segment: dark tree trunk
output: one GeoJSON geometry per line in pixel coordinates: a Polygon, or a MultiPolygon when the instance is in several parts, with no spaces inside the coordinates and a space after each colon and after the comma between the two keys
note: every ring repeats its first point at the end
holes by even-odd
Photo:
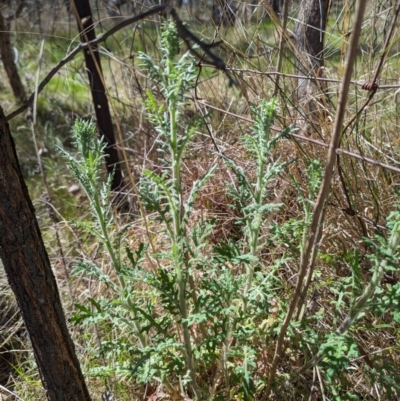
{"type": "Polygon", "coordinates": [[[312,68],[314,71],[323,66],[324,62],[323,54],[324,44],[324,37],[330,0],[306,0],[301,2],[298,19],[295,29],[295,32],[297,48],[303,53],[308,62],[308,66],[312,68]]]}
{"type": "Polygon", "coordinates": [[[0,255],[11,287],[15,295],[27,329],[29,334],[42,382],[47,394],[47,399],[51,401],[86,401],[90,398],[68,329],[62,307],[56,282],[42,238],[28,191],[23,179],[14,144],[3,111],[0,106],[0,246],[0,255]]]}
{"type": "Polygon", "coordinates": [[[268,0],[268,2],[272,8],[275,13],[279,16],[280,16],[282,8],[283,2],[283,0],[268,0]]]}
{"type": "MultiPolygon", "coordinates": [[[[299,51],[296,61],[296,67],[298,75],[304,75],[318,77],[322,76],[322,68],[324,65],[324,39],[330,0],[305,0],[300,2],[300,7],[298,19],[295,29],[296,44],[299,51]]],[[[312,115],[317,113],[318,105],[318,96],[321,95],[321,84],[314,81],[299,79],[298,86],[298,99],[301,105],[312,115]]]]}
{"type": "Polygon", "coordinates": [[[226,0],[215,0],[212,10],[212,20],[216,26],[230,26],[234,24],[236,19],[236,8],[232,1],[226,0]]]}
{"type": "MultiPolygon", "coordinates": [[[[110,175],[114,170],[114,175],[112,183],[112,190],[117,190],[122,187],[123,182],[118,152],[115,146],[116,144],[110,111],[104,85],[99,53],[97,46],[91,46],[91,48],[84,50],[85,61],[89,79],[93,102],[100,136],[104,136],[107,143],[106,152],[108,156],[107,161],[107,170],[110,175]]],[[[76,16],[80,33],[81,41],[85,42],[93,40],[96,38],[90,5],[88,0],[74,0],[74,7],[76,11],[76,16]]]]}
{"type": "Polygon", "coordinates": [[[22,103],[26,100],[26,95],[24,86],[20,78],[17,67],[14,60],[15,56],[14,50],[11,44],[8,24],[6,22],[1,12],[0,13],[0,53],[3,64],[14,95],[18,101],[22,103]]]}

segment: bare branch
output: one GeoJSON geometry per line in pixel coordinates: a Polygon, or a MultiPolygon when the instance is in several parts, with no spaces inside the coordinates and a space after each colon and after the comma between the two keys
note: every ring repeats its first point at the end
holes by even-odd
{"type": "Polygon", "coordinates": [[[120,30],[132,24],[152,15],[159,13],[166,16],[171,15],[176,24],[178,32],[186,44],[189,50],[195,54],[199,59],[203,58],[193,49],[191,42],[198,45],[208,57],[208,63],[225,73],[229,80],[229,85],[236,83],[227,71],[225,63],[209,49],[218,44],[207,44],[202,41],[185,27],[174,9],[167,4],[163,4],[151,8],[147,11],[135,16],[125,19],[103,34],[91,41],[80,44],[64,57],[58,64],[53,67],[47,75],[40,83],[37,88],[29,97],[22,106],[13,112],[6,116],[6,120],[8,121],[28,109],[38,94],[42,92],[45,87],[61,68],[73,59],[80,52],[90,46],[94,46],[105,41],[108,38],[120,30]]]}
{"type": "Polygon", "coordinates": [[[354,26],[350,42],[350,46],[346,62],[347,65],[340,91],[338,107],[328,153],[328,158],[325,170],[325,175],[314,207],[313,216],[304,252],[301,258],[300,263],[296,287],[286,315],[279,334],[271,367],[264,395],[263,400],[268,400],[271,392],[276,373],[277,368],[282,356],[284,349],[284,341],[286,333],[298,303],[303,287],[303,282],[307,272],[312,269],[315,256],[318,249],[323,223],[325,203],[330,190],[336,158],[346,107],[350,82],[356,56],[357,46],[361,30],[362,19],[366,5],[365,0],[358,0],[355,16],[354,26]]]}
{"type": "MultiPolygon", "coordinates": [[[[370,164],[378,166],[384,169],[392,171],[400,174],[400,168],[387,164],[383,163],[379,161],[341,148],[337,148],[335,153],[342,155],[346,155],[370,164]]],[[[198,100],[198,103],[222,113],[250,123],[254,123],[252,119],[236,114],[207,103],[203,100],[198,100]]],[[[329,148],[329,144],[312,138],[310,137],[294,133],[289,133],[288,135],[301,141],[306,141],[325,148],[329,148]]],[[[282,132],[282,128],[272,125],[271,130],[278,132],[282,132]]]]}

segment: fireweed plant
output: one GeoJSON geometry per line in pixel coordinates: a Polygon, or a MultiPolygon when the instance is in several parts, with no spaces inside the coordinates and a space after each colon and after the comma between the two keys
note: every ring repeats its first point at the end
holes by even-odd
{"type": "MultiPolygon", "coordinates": [[[[145,104],[148,118],[158,134],[157,143],[160,154],[156,171],[144,170],[139,183],[139,195],[152,238],[132,249],[124,245],[129,234],[124,230],[119,230],[110,206],[110,179],[103,181],[104,141],[95,138],[95,125],[91,122],[76,121],[73,132],[78,158],[60,149],[88,197],[91,215],[86,221],[74,221],[74,225],[100,245],[97,259],[86,259],[75,262],[74,274],[88,277],[102,285],[103,291],[97,297],[89,297],[87,304],[77,304],[72,320],[85,329],[87,344],[92,340],[93,329],[99,342],[92,343],[95,356],[86,372],[92,376],[133,378],[137,383],[159,385],[174,399],[190,398],[200,400],[261,399],[270,370],[275,345],[291,296],[291,289],[278,272],[288,263],[296,265],[301,258],[312,214],[312,208],[322,176],[320,163],[312,161],[304,175],[307,181],[306,191],[292,179],[303,214],[279,224],[273,219],[282,206],[270,192],[288,165],[274,157],[274,150],[290,129],[273,136],[270,129],[277,109],[275,101],[260,101],[251,108],[254,125],[242,139],[243,147],[252,162],[252,169],[246,170],[227,156],[219,156],[235,177],[234,183],[226,183],[226,192],[236,213],[241,236],[227,241],[212,242],[217,219],[200,219],[195,215],[196,199],[215,170],[213,166],[195,182],[183,182],[184,159],[190,156],[191,146],[202,124],[195,120],[185,125],[182,117],[197,75],[194,61],[188,52],[179,58],[179,39],[172,21],[162,23],[161,36],[162,59],[157,66],[145,53],[138,56],[157,89],[157,95],[148,90],[145,104]],[[280,256],[267,263],[261,254],[264,249],[279,249],[280,256]]],[[[366,286],[360,282],[360,256],[347,251],[343,260],[351,267],[352,277],[339,281],[314,284],[313,279],[321,274],[317,268],[306,280],[315,291],[328,286],[337,309],[332,332],[317,329],[324,316],[323,311],[310,318],[302,304],[287,331],[288,345],[286,353],[291,366],[322,366],[328,392],[337,400],[351,398],[352,394],[343,395],[343,374],[358,355],[358,349],[350,331],[351,327],[361,327],[362,317],[369,312],[399,322],[399,284],[384,292],[381,283],[384,272],[397,270],[400,213],[396,212],[389,216],[387,239],[379,235],[377,241],[369,240],[369,246],[375,250],[371,258],[374,264],[371,282],[366,286]],[[340,324],[345,309],[349,310],[347,318],[340,324]]],[[[367,367],[369,374],[397,395],[398,387],[382,362],[367,367]]],[[[287,386],[292,374],[287,368],[276,375],[275,388],[293,398],[301,391],[287,386]]],[[[320,254],[321,260],[335,259],[330,255],[320,254]]]]}

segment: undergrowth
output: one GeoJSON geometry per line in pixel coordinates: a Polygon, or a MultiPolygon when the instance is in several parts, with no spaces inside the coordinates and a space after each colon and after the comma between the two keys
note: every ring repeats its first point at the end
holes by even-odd
{"type": "MultiPolygon", "coordinates": [[[[110,206],[110,179],[103,184],[102,173],[104,142],[95,138],[95,125],[91,122],[76,121],[73,132],[79,160],[62,150],[71,169],[85,191],[90,203],[91,219],[71,222],[76,228],[85,232],[99,244],[99,261],[85,260],[75,262],[74,274],[102,284],[101,294],[78,304],[71,320],[87,332],[95,331],[99,346],[88,350],[96,358],[86,365],[87,376],[107,378],[112,377],[149,386],[150,393],[165,392],[174,399],[262,399],[270,370],[276,339],[292,296],[290,279],[284,279],[286,266],[299,264],[303,254],[315,200],[322,177],[322,165],[316,160],[310,161],[305,174],[306,187],[288,172],[290,164],[281,160],[276,151],[291,129],[273,135],[271,129],[277,110],[277,102],[260,99],[251,109],[254,124],[241,140],[243,149],[253,166],[246,170],[231,158],[222,154],[217,156],[234,179],[224,185],[230,208],[239,216],[235,222],[241,232],[240,238],[212,242],[218,219],[212,217],[200,218],[196,212],[198,196],[215,173],[216,165],[210,166],[203,175],[193,182],[184,182],[185,159],[193,157],[192,149],[203,123],[198,118],[182,125],[182,116],[188,102],[188,94],[194,89],[196,73],[193,59],[187,53],[177,60],[179,41],[173,22],[165,22],[162,27],[161,41],[163,56],[159,65],[154,65],[152,59],[144,54],[139,56],[158,92],[147,91],[146,114],[156,130],[159,156],[156,170],[144,170],[137,187],[143,220],[148,237],[133,248],[127,246],[129,239],[128,228],[120,229],[110,206]],[[284,204],[273,194],[273,189],[284,177],[289,178],[296,193],[300,214],[283,222],[277,218],[284,204]],[[261,255],[268,248],[275,258],[269,261],[261,255]]],[[[313,300],[303,299],[287,330],[284,356],[273,386],[276,399],[304,399],[309,393],[335,400],[359,399],[361,392],[353,388],[349,375],[352,365],[364,362],[358,336],[374,319],[385,320],[384,325],[375,323],[375,328],[394,327],[398,320],[399,285],[385,286],[382,282],[383,275],[398,271],[397,262],[400,213],[394,212],[388,217],[386,237],[377,232],[373,238],[364,240],[368,251],[362,256],[355,250],[339,250],[328,257],[337,265],[344,264],[350,268],[348,277],[321,280],[323,273],[318,269],[310,280],[314,292],[328,295],[334,311],[331,316],[323,305],[317,311],[313,300]],[[365,260],[370,261],[371,279],[366,285],[361,272],[365,260]],[[318,374],[319,386],[313,385],[312,370],[318,374]]],[[[384,363],[381,355],[365,364],[364,377],[379,382],[382,392],[389,397],[399,396],[398,377],[394,363],[384,363]]]]}

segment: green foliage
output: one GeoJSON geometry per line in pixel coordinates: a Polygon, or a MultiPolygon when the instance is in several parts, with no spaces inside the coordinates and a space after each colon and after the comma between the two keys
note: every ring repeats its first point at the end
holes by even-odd
{"type": "Polygon", "coordinates": [[[279,210],[281,204],[276,204],[272,202],[266,202],[269,196],[269,185],[284,169],[286,165],[278,160],[270,163],[268,159],[278,140],[288,133],[286,132],[270,139],[270,130],[276,111],[276,104],[274,100],[270,102],[261,99],[259,105],[251,108],[254,121],[252,129],[252,135],[244,135],[243,140],[244,145],[256,165],[255,180],[244,172],[243,168],[235,164],[233,160],[225,158],[225,163],[235,172],[237,179],[237,186],[230,186],[229,194],[242,214],[242,218],[237,223],[244,226],[244,235],[241,253],[247,256],[246,270],[247,282],[244,292],[244,298],[251,286],[254,272],[259,262],[258,258],[259,252],[265,245],[266,241],[261,239],[261,231],[268,215],[279,210]]]}
{"type": "Polygon", "coordinates": [[[330,333],[327,337],[325,343],[323,343],[320,349],[323,356],[322,366],[326,374],[327,381],[332,390],[335,400],[353,399],[357,399],[356,397],[347,393],[345,398],[339,395],[339,391],[340,385],[337,387],[333,385],[335,379],[341,376],[343,371],[349,367],[350,360],[359,356],[358,347],[351,337],[347,336],[340,336],[334,333],[330,333]]]}
{"type": "Polygon", "coordinates": [[[308,168],[306,172],[305,178],[308,185],[305,192],[301,187],[299,182],[291,176],[293,184],[297,191],[297,199],[303,210],[303,216],[289,219],[285,223],[272,225],[271,230],[272,236],[269,243],[277,244],[278,243],[284,245],[287,257],[296,260],[300,259],[305,246],[306,237],[312,217],[312,211],[319,186],[321,181],[322,169],[321,163],[315,159],[308,162],[308,168]]]}
{"type": "Polygon", "coordinates": [[[112,228],[113,224],[113,216],[110,209],[109,198],[112,179],[110,174],[105,182],[101,179],[103,172],[103,167],[105,155],[104,152],[106,145],[103,139],[96,139],[96,125],[91,121],[76,120],[72,132],[75,146],[81,158],[77,160],[70,154],[59,147],[56,148],[66,157],[67,162],[75,177],[81,184],[89,200],[91,208],[90,209],[95,223],[89,222],[75,222],[75,224],[95,237],[99,242],[105,246],[112,261],[113,267],[118,273],[121,269],[121,261],[116,250],[120,237],[112,228]]]}
{"type": "MultiPolygon", "coordinates": [[[[86,328],[95,324],[102,334],[101,353],[106,360],[112,360],[115,374],[134,377],[141,382],[159,381],[170,389],[176,386],[176,379],[199,399],[206,395],[209,391],[203,372],[213,369],[232,382],[224,392],[234,391],[250,401],[263,384],[252,376],[257,369],[258,337],[262,332],[261,323],[267,319],[274,284],[279,286],[275,267],[268,268],[260,265],[259,253],[265,243],[262,235],[264,218],[279,209],[279,205],[268,201],[269,195],[268,187],[286,166],[278,161],[272,162],[272,151],[280,137],[270,137],[270,128],[275,115],[276,103],[261,101],[259,106],[253,108],[255,123],[252,134],[244,136],[244,145],[256,161],[256,177],[244,174],[231,160],[224,160],[237,176],[237,186],[230,189],[230,194],[242,211],[243,239],[237,242],[222,243],[213,247],[208,238],[213,232],[215,220],[195,222],[192,216],[198,195],[213,172],[213,167],[193,183],[183,201],[182,163],[200,126],[198,120],[181,129],[180,115],[187,102],[185,95],[193,87],[196,74],[193,61],[187,53],[174,62],[178,49],[177,36],[172,22],[165,22],[163,26],[162,42],[164,54],[159,66],[154,66],[150,58],[144,55],[139,56],[163,95],[161,103],[151,92],[147,92],[146,106],[150,120],[159,134],[161,172],[144,171],[140,184],[140,197],[146,211],[154,213],[150,224],[156,224],[158,235],[167,245],[152,254],[158,268],[150,271],[142,263],[148,246],[141,244],[136,251],[126,250],[126,257],[122,257],[120,249],[121,234],[116,234],[115,223],[109,205],[109,180],[101,185],[104,143],[95,138],[94,123],[78,121],[73,130],[79,160],[62,150],[71,169],[85,190],[91,206],[92,221],[75,223],[94,236],[106,249],[118,281],[90,260],[75,263],[75,273],[87,275],[104,284],[108,290],[108,297],[88,298],[88,305],[78,305],[72,320],[86,328]],[[112,327],[117,327],[121,333],[117,340],[111,339],[112,327]],[[244,272],[236,274],[227,266],[236,266],[244,272]]],[[[108,375],[112,366],[93,366],[90,373],[97,375],[108,375]]]]}
{"type": "MultiPolygon", "coordinates": [[[[149,56],[141,54],[139,58],[155,84],[155,90],[146,92],[147,117],[157,131],[159,156],[157,170],[146,169],[140,178],[139,196],[145,212],[149,233],[148,244],[139,243],[134,250],[125,243],[126,231],[119,231],[110,207],[110,177],[104,182],[104,142],[95,138],[95,125],[91,122],[77,121],[72,131],[79,159],[62,150],[72,171],[83,187],[89,199],[91,214],[88,220],[73,223],[98,242],[104,251],[103,265],[91,260],[76,261],[74,273],[89,277],[105,287],[103,295],[87,298],[86,304],[77,304],[71,320],[86,330],[95,326],[101,340],[88,374],[107,377],[113,374],[142,383],[161,383],[173,398],[190,396],[194,399],[234,399],[253,400],[261,398],[266,385],[277,338],[292,297],[292,290],[282,278],[289,264],[297,266],[303,255],[315,201],[322,179],[322,164],[315,160],[310,161],[304,174],[307,186],[290,176],[300,213],[279,221],[273,218],[282,210],[283,202],[277,201],[271,190],[288,170],[288,164],[275,157],[277,144],[288,135],[290,128],[275,136],[271,130],[278,107],[274,99],[269,102],[262,99],[251,108],[254,123],[249,133],[242,135],[242,146],[251,162],[251,168],[245,169],[231,158],[220,156],[235,178],[224,189],[236,213],[240,236],[226,240],[212,241],[218,223],[216,217],[198,218],[195,213],[199,196],[215,171],[215,165],[193,182],[186,182],[183,175],[184,161],[192,156],[192,146],[203,124],[196,118],[186,125],[182,117],[188,102],[188,94],[195,86],[196,70],[193,58],[187,52],[178,59],[179,41],[173,22],[167,21],[162,24],[161,42],[163,57],[157,66],[149,56]],[[261,253],[268,248],[278,255],[269,264],[261,253]]],[[[304,299],[297,307],[299,312],[289,325],[285,355],[293,366],[305,365],[317,355],[324,384],[331,398],[336,400],[357,399],[349,390],[348,372],[354,360],[359,358],[359,348],[351,330],[362,330],[365,313],[390,318],[390,324],[399,322],[400,287],[395,285],[383,287],[381,281],[384,272],[397,272],[399,212],[388,217],[388,237],[378,235],[365,241],[373,251],[367,255],[373,263],[371,283],[366,286],[363,279],[360,253],[356,250],[344,250],[340,253],[321,252],[315,260],[331,267],[341,263],[348,267],[348,277],[320,279],[323,273],[317,268],[309,278],[314,291],[330,291],[333,316],[328,317],[322,307],[313,314],[308,314],[304,299]],[[328,330],[324,319],[330,319],[328,330]]],[[[390,394],[398,394],[394,376],[386,377],[384,366],[378,363],[366,373],[378,379],[390,394]]],[[[288,368],[277,375],[275,385],[278,393],[294,373],[288,368]]],[[[305,395],[298,389],[292,389],[292,399],[305,395]]]]}

